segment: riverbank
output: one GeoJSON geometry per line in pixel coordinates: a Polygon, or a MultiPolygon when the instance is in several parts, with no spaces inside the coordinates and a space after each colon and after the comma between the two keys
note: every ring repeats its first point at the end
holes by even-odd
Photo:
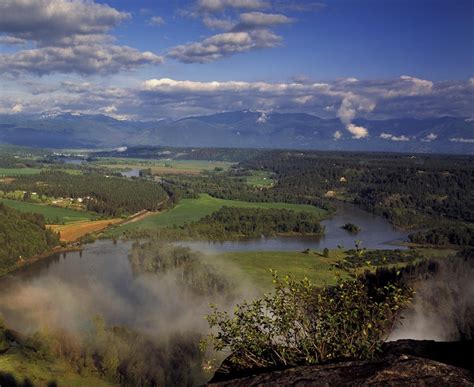
{"type": "Polygon", "coordinates": [[[42,260],[50,257],[55,254],[59,254],[80,251],[82,251],[82,247],[75,245],[70,245],[66,247],[58,246],[41,254],[36,255],[27,259],[22,259],[14,265],[6,269],[0,270],[0,278],[9,275],[13,274],[18,271],[30,266],[42,260]]]}

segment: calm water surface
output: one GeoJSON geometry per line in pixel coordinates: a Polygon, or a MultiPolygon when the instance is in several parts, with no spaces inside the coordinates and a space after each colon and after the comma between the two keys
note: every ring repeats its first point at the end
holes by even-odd
{"type": "MultiPolygon", "coordinates": [[[[83,252],[72,252],[54,255],[38,262],[0,281],[0,314],[21,331],[28,331],[31,321],[45,320],[48,325],[53,318],[55,324],[82,324],[94,314],[102,314],[109,322],[126,324],[144,329],[157,329],[157,326],[169,326],[179,321],[188,321],[188,314],[201,313],[204,306],[188,302],[179,295],[180,289],[175,284],[167,283],[152,276],[134,276],[127,257],[133,243],[120,241],[114,244],[111,240],[99,240],[91,244],[85,245],[83,252]]],[[[394,228],[385,220],[362,211],[350,205],[343,205],[332,219],[324,221],[326,228],[326,235],[319,238],[283,237],[220,243],[204,242],[179,242],[196,250],[215,251],[302,250],[308,248],[332,248],[342,244],[345,248],[353,248],[355,239],[361,240],[364,247],[371,248],[396,248],[391,242],[405,238],[407,233],[394,228]],[[348,222],[356,223],[362,230],[357,235],[351,234],[339,227],[348,222]]]]}
{"type": "Polygon", "coordinates": [[[326,227],[325,235],[318,237],[283,237],[265,238],[240,241],[213,242],[205,241],[183,241],[178,243],[196,250],[223,252],[228,251],[288,251],[303,250],[307,248],[315,249],[328,248],[335,248],[342,246],[347,249],[354,247],[355,240],[362,241],[361,247],[377,249],[392,249],[403,248],[393,243],[407,239],[409,232],[395,228],[385,219],[362,210],[350,204],[342,203],[334,217],[322,222],[326,227]],[[357,233],[350,233],[340,227],[347,223],[357,224],[362,230],[357,233]]]}

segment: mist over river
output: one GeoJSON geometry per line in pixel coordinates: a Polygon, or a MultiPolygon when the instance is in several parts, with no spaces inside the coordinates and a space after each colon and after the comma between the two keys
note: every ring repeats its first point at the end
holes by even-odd
{"type": "MultiPolygon", "coordinates": [[[[208,299],[197,299],[185,293],[171,280],[157,278],[149,274],[134,275],[127,257],[133,242],[113,242],[109,240],[99,240],[93,243],[85,245],[83,251],[56,254],[15,273],[1,282],[3,289],[0,299],[0,312],[11,325],[22,331],[31,331],[44,324],[79,329],[87,324],[93,314],[101,314],[110,324],[125,324],[148,332],[175,329],[186,326],[191,321],[194,328],[202,329],[206,326],[203,317],[207,311],[208,299]],[[196,315],[200,318],[189,318],[196,315]]],[[[179,243],[197,250],[214,251],[243,251],[274,250],[299,251],[309,248],[334,248],[341,244],[345,248],[353,248],[355,239],[362,240],[362,247],[387,249],[398,248],[390,242],[406,238],[407,232],[396,229],[384,219],[361,210],[352,205],[342,204],[335,216],[323,222],[326,227],[326,234],[320,238],[298,237],[281,237],[229,242],[214,242],[196,241],[179,243]],[[358,234],[352,234],[340,228],[348,221],[357,225],[362,229],[358,234]]]]}

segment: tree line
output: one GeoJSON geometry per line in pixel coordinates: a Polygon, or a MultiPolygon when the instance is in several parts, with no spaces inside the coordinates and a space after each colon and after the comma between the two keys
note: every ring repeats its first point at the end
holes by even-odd
{"type": "Polygon", "coordinates": [[[0,271],[6,271],[11,268],[26,261],[35,256],[46,252],[59,245],[59,238],[57,234],[46,228],[43,215],[37,214],[23,213],[0,204],[0,271]]]}
{"type": "Polygon", "coordinates": [[[128,179],[92,173],[80,175],[75,175],[57,171],[49,171],[30,176],[21,176],[9,183],[0,183],[0,190],[7,192],[19,190],[36,193],[56,198],[60,197],[81,198],[87,210],[110,216],[117,216],[139,212],[144,209],[152,211],[160,209],[167,205],[168,195],[161,185],[150,181],[128,179]]]}

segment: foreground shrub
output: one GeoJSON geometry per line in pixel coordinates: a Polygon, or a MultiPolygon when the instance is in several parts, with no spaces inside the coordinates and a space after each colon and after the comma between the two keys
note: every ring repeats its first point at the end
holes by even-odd
{"type": "Polygon", "coordinates": [[[280,279],[274,272],[275,291],[251,302],[246,302],[236,307],[233,317],[213,306],[213,311],[207,318],[211,328],[217,328],[215,332],[208,337],[207,341],[216,351],[229,351],[233,355],[228,359],[238,368],[271,367],[321,363],[328,360],[342,358],[365,359],[373,357],[386,339],[397,319],[399,312],[410,301],[412,291],[393,282],[376,289],[369,289],[362,278],[347,280],[339,278],[336,286],[318,289],[306,278],[300,281],[287,276],[280,279]]]}

